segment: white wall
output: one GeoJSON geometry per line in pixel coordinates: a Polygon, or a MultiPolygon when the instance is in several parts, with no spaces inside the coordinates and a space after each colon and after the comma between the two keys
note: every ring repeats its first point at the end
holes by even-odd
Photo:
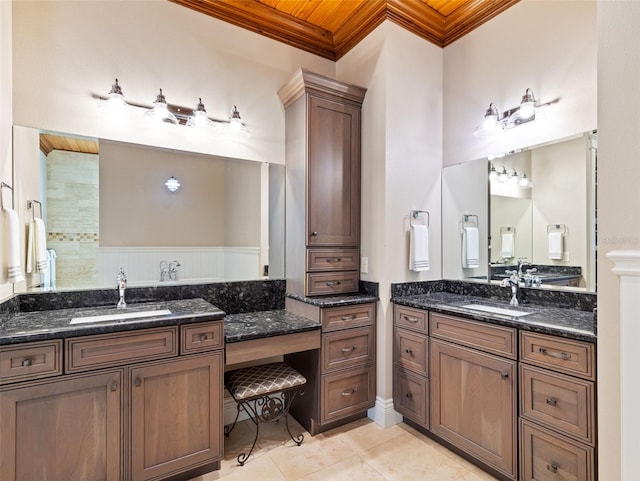
{"type": "MultiPolygon", "coordinates": [[[[13,185],[12,153],[12,45],[12,2],[2,1],[0,5],[0,181],[13,185]]],[[[13,294],[13,284],[0,284],[0,302],[13,294]]],[[[11,207],[11,191],[7,189],[2,189],[3,200],[7,207],[11,207]]],[[[0,232],[0,244],[2,241],[4,232],[0,232]]],[[[0,253],[4,247],[0,245],[0,253]]]]}
{"type": "MultiPolygon", "coordinates": [[[[637,355],[620,358],[620,293],[618,277],[610,271],[614,264],[604,256],[612,250],[638,250],[640,246],[640,197],[638,187],[640,180],[640,137],[638,133],[638,112],[640,108],[640,98],[636,93],[640,84],[640,51],[638,47],[638,27],[640,23],[640,2],[628,1],[599,1],[598,6],[598,266],[598,410],[599,471],[600,479],[627,481],[634,478],[621,478],[621,423],[632,432],[640,432],[640,426],[629,425],[625,419],[620,418],[621,393],[627,392],[620,381],[620,369],[638,369],[637,355]]],[[[637,446],[624,446],[623,451],[635,449],[637,454],[637,446]]],[[[638,399],[629,399],[633,403],[637,405],[638,399]]],[[[636,347],[640,339],[635,339],[636,347]]]]}
{"type": "Polygon", "coordinates": [[[564,138],[596,128],[596,107],[597,103],[596,68],[597,43],[596,32],[596,0],[569,0],[565,1],[523,0],[472,32],[444,49],[444,165],[449,165],[519,148],[564,138]],[[494,102],[501,111],[519,105],[526,88],[532,88],[540,103],[560,99],[551,106],[542,118],[509,131],[505,135],[494,137],[475,137],[471,134],[481,121],[490,102],[494,102]]]}
{"type": "Polygon", "coordinates": [[[371,414],[378,423],[385,425],[394,422],[391,406],[392,390],[392,307],[390,300],[390,283],[395,282],[417,281],[440,278],[441,267],[440,250],[440,178],[442,134],[442,50],[389,22],[385,22],[337,63],[337,75],[339,79],[360,85],[368,89],[363,105],[362,146],[362,204],[361,255],[369,258],[369,274],[362,274],[362,279],[379,282],[380,300],[378,307],[377,350],[377,395],[376,410],[371,414]],[[408,270],[408,244],[409,214],[410,210],[428,210],[430,214],[430,243],[431,271],[416,273],[408,270]]]}
{"type": "Polygon", "coordinates": [[[47,1],[13,1],[13,72],[14,124],[218,155],[279,163],[284,164],[284,113],[276,92],[295,70],[302,66],[322,74],[333,75],[335,67],[332,62],[166,1],[117,1],[103,0],[83,2],[65,0],[47,1]],[[230,141],[210,136],[196,136],[190,128],[167,125],[155,129],[142,125],[140,114],[131,114],[120,124],[108,122],[92,94],[106,95],[115,77],[119,78],[125,97],[134,102],[151,105],[159,89],[163,89],[168,102],[192,108],[201,96],[210,116],[226,120],[234,103],[253,134],[250,138],[230,141]]]}

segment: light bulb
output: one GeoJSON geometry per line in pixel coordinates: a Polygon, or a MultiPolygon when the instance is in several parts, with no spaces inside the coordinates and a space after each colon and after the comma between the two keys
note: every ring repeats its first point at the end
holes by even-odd
{"type": "Polygon", "coordinates": [[[535,98],[533,93],[531,89],[527,88],[521,102],[518,114],[521,120],[529,120],[534,117],[535,113],[535,98]]]}

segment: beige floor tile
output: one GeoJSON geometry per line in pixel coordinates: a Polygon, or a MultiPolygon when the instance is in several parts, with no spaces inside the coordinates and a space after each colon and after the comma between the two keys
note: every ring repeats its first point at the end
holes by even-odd
{"type": "Polygon", "coordinates": [[[328,467],[309,475],[299,479],[298,481],[386,481],[384,477],[362,459],[360,456],[356,455],[341,462],[328,467]]]}
{"type": "Polygon", "coordinates": [[[344,430],[338,434],[331,431],[325,434],[328,438],[339,435],[341,440],[356,452],[360,453],[397,437],[406,432],[398,425],[392,426],[388,428],[383,428],[369,419],[358,421],[349,425],[350,429],[344,430]]]}
{"type": "Polygon", "coordinates": [[[236,464],[235,460],[231,461],[226,460],[222,462],[221,468],[218,472],[209,473],[200,477],[190,480],[193,481],[214,481],[218,480],[229,481],[288,481],[270,457],[266,455],[251,457],[243,467],[236,464]]]}
{"type": "Polygon", "coordinates": [[[469,470],[440,452],[427,442],[407,432],[375,447],[362,454],[363,458],[389,481],[403,481],[411,479],[419,479],[423,481],[455,481],[466,474],[469,470]]]}
{"type": "Polygon", "coordinates": [[[499,481],[494,477],[478,468],[470,471],[456,481],[499,481]]]}
{"type": "Polygon", "coordinates": [[[314,437],[306,436],[302,445],[297,446],[290,440],[283,446],[268,451],[268,455],[276,464],[283,473],[288,481],[294,481],[332,465],[342,462],[356,454],[349,446],[342,441],[340,437],[327,438],[320,434],[314,437]]]}

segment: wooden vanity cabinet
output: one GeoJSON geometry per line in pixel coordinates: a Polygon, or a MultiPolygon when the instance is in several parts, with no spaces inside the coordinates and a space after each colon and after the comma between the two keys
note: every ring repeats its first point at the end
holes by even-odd
{"type": "MultiPolygon", "coordinates": [[[[64,354],[55,362],[55,353],[62,353],[62,341],[20,344],[9,349],[16,362],[26,356],[30,359],[49,359],[52,365],[65,366],[65,372],[54,378],[32,381],[21,371],[18,377],[1,379],[7,382],[0,389],[0,480],[5,481],[61,481],[91,479],[109,481],[161,480],[188,473],[195,475],[216,469],[223,454],[222,408],[223,392],[224,344],[221,320],[178,326],[146,329],[65,339],[64,354]],[[48,357],[37,358],[44,351],[48,357]]],[[[42,375],[43,368],[34,370],[34,380],[42,375]]]]}
{"type": "Polygon", "coordinates": [[[394,366],[394,378],[393,391],[394,407],[396,411],[424,428],[429,428],[429,398],[430,394],[429,375],[428,311],[394,305],[394,348],[393,352],[394,366]]]}
{"type": "Polygon", "coordinates": [[[286,232],[287,254],[287,292],[303,296],[314,296],[357,292],[359,287],[361,107],[366,89],[309,72],[302,69],[278,92],[285,109],[287,186],[286,198],[287,220],[286,232]]]}
{"type": "Polygon", "coordinates": [[[430,312],[431,355],[430,359],[431,395],[431,432],[466,452],[510,479],[517,479],[517,393],[516,330],[430,312]]]}
{"type": "Polygon", "coordinates": [[[596,479],[595,461],[596,457],[595,386],[595,344],[548,335],[522,331],[520,342],[520,468],[522,481],[592,481],[596,479]]]}
{"type": "Polygon", "coordinates": [[[367,410],[375,405],[375,348],[375,319],[376,309],[374,303],[368,303],[336,307],[321,308],[288,298],[286,309],[322,322],[321,346],[320,350],[304,351],[285,356],[285,361],[304,375],[307,380],[304,395],[292,405],[291,414],[313,435],[365,415],[367,410]]]}

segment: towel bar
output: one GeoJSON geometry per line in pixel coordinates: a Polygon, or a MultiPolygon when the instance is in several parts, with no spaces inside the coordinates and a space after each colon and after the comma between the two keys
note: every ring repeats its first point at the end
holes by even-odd
{"type": "Polygon", "coordinates": [[[11,195],[12,205],[12,209],[13,207],[13,187],[3,181],[0,184],[0,210],[4,210],[4,204],[2,192],[2,189],[6,187],[12,191],[12,197],[11,195]]]}
{"type": "Polygon", "coordinates": [[[42,218],[42,204],[40,201],[36,200],[28,200],[27,203],[27,209],[33,209],[32,212],[32,219],[35,219],[35,208],[34,203],[35,203],[39,204],[40,208],[40,216],[38,217],[42,218]]]}
{"type": "Polygon", "coordinates": [[[412,210],[409,217],[410,223],[410,227],[412,227],[413,226],[412,219],[418,219],[419,215],[422,213],[426,214],[427,218],[426,225],[428,228],[429,224],[429,212],[424,210],[412,210]]]}

